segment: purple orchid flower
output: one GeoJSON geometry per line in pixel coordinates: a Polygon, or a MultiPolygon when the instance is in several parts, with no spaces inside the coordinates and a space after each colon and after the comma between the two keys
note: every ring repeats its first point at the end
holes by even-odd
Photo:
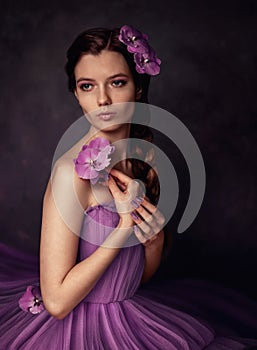
{"type": "Polygon", "coordinates": [[[102,173],[107,172],[103,170],[109,165],[111,160],[109,156],[114,150],[114,146],[111,146],[109,141],[107,139],[99,137],[91,141],[88,145],[84,145],[77,158],[72,160],[75,165],[75,169],[79,177],[83,179],[90,179],[91,184],[96,184],[99,180],[107,177],[102,173]]]}
{"type": "Polygon", "coordinates": [[[136,63],[136,69],[138,73],[146,73],[150,75],[155,75],[159,74],[161,61],[160,59],[156,57],[155,51],[151,48],[148,52],[140,53],[138,52],[134,54],[134,60],[136,63]]]}
{"type": "Polygon", "coordinates": [[[161,61],[158,57],[157,59],[155,52],[149,44],[147,40],[148,40],[148,36],[142,33],[132,26],[123,25],[120,30],[119,40],[126,45],[129,52],[134,53],[134,60],[136,64],[136,69],[138,73],[143,74],[145,73],[151,75],[155,75],[159,74],[161,61]]]}
{"type": "Polygon", "coordinates": [[[26,291],[23,295],[19,300],[19,305],[22,310],[26,312],[30,312],[33,314],[37,314],[44,310],[45,309],[43,303],[41,294],[40,289],[39,287],[31,285],[27,287],[26,291]]]}
{"type": "Polygon", "coordinates": [[[120,31],[119,40],[122,42],[127,45],[127,50],[132,53],[139,52],[143,53],[144,52],[148,51],[149,47],[149,45],[147,41],[148,37],[147,35],[142,33],[132,26],[125,25],[121,27],[120,31]]]}

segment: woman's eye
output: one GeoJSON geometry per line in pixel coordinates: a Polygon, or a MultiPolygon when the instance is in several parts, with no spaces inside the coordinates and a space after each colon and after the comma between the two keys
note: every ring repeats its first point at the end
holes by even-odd
{"type": "Polygon", "coordinates": [[[128,82],[124,80],[116,80],[111,83],[116,87],[120,87],[123,86],[128,82]]]}
{"type": "Polygon", "coordinates": [[[92,84],[88,83],[84,83],[79,86],[81,90],[86,91],[93,89],[92,88],[92,84]]]}

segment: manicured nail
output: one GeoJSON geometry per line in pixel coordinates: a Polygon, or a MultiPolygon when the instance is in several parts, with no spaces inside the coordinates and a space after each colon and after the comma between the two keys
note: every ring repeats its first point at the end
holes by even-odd
{"type": "Polygon", "coordinates": [[[131,204],[134,208],[138,208],[139,206],[138,201],[137,203],[136,198],[134,201],[134,198],[131,202],[131,204]]]}
{"type": "Polygon", "coordinates": [[[135,233],[139,233],[139,229],[137,225],[134,225],[134,231],[135,233]]]}
{"type": "Polygon", "coordinates": [[[131,215],[133,219],[137,220],[138,218],[138,216],[133,212],[131,212],[130,215],[131,215]]]}
{"type": "Polygon", "coordinates": [[[136,202],[140,205],[142,203],[143,199],[143,197],[139,196],[138,195],[135,199],[136,202]]]}

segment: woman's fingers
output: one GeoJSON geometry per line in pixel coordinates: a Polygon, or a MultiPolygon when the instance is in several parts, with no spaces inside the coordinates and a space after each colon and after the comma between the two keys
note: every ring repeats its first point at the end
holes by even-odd
{"type": "Polygon", "coordinates": [[[132,201],[132,204],[136,210],[140,215],[143,219],[145,221],[151,226],[157,226],[159,227],[165,224],[165,219],[162,213],[152,204],[147,200],[145,199],[147,198],[139,198],[135,198],[137,199],[132,201]]]}
{"type": "Polygon", "coordinates": [[[134,225],[134,232],[139,241],[145,246],[147,246],[151,244],[151,243],[157,239],[160,232],[157,233],[153,236],[149,238],[146,237],[142,232],[138,225],[134,225]]]}
{"type": "Polygon", "coordinates": [[[130,195],[127,191],[127,189],[124,190],[124,189],[123,185],[116,181],[112,175],[109,175],[109,178],[108,183],[109,189],[114,199],[117,211],[120,215],[129,215],[129,214],[133,208],[130,202],[131,202],[130,195]]]}
{"type": "Polygon", "coordinates": [[[141,230],[144,237],[149,240],[156,240],[158,232],[160,232],[163,227],[165,221],[164,217],[158,209],[147,200],[144,198],[137,198],[131,202],[135,210],[131,212],[131,216],[133,220],[141,230]]]}
{"type": "Polygon", "coordinates": [[[143,199],[141,196],[141,202],[140,204],[144,206],[150,213],[154,213],[157,209],[154,205],[149,202],[145,197],[143,199]]]}
{"type": "Polygon", "coordinates": [[[140,228],[143,233],[144,237],[148,238],[147,239],[151,238],[154,233],[154,231],[153,227],[150,226],[144,221],[140,218],[137,212],[133,211],[132,213],[131,211],[131,216],[136,225],[140,228]]]}
{"type": "Polygon", "coordinates": [[[134,225],[134,232],[139,241],[144,244],[145,243],[147,242],[147,238],[143,235],[140,229],[137,225],[134,225]]]}
{"type": "Polygon", "coordinates": [[[114,177],[114,179],[121,189],[127,194],[128,194],[131,199],[131,200],[140,195],[144,196],[145,191],[145,187],[142,181],[134,179],[126,175],[120,171],[116,169],[112,168],[109,172],[110,175],[114,177]]]}
{"type": "Polygon", "coordinates": [[[109,173],[116,178],[125,185],[127,186],[132,179],[132,178],[126,175],[120,171],[116,169],[112,168],[109,173]]]}
{"type": "Polygon", "coordinates": [[[120,182],[121,181],[115,180],[116,183],[120,189],[124,192],[127,188],[127,186],[120,182]]]}
{"type": "Polygon", "coordinates": [[[112,176],[110,174],[108,181],[108,185],[111,192],[114,198],[117,198],[121,196],[123,192],[120,189],[117,185],[116,182],[112,176]]]}

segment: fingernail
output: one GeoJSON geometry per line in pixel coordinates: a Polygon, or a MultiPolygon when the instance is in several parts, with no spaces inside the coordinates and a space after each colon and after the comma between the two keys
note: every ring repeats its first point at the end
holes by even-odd
{"type": "Polygon", "coordinates": [[[134,198],[131,202],[131,203],[134,208],[138,208],[139,206],[138,201],[137,203],[136,198],[134,201],[134,198]]]}
{"type": "Polygon", "coordinates": [[[136,202],[140,205],[142,203],[143,199],[143,197],[139,196],[138,195],[135,199],[136,202]]]}
{"type": "Polygon", "coordinates": [[[137,220],[138,218],[138,216],[133,212],[131,212],[130,215],[131,215],[133,219],[137,220]]]}
{"type": "Polygon", "coordinates": [[[137,233],[139,232],[139,229],[137,225],[134,225],[134,232],[137,233]]]}

